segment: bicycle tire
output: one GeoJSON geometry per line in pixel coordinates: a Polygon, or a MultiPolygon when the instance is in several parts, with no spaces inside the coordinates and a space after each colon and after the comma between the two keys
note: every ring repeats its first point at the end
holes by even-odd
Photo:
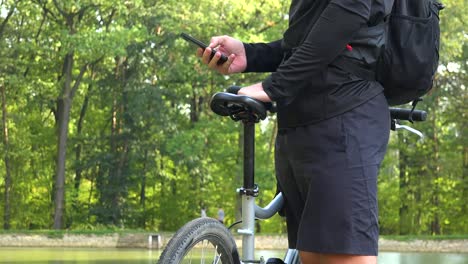
{"type": "Polygon", "coordinates": [[[239,254],[234,240],[228,229],[217,220],[210,218],[199,218],[189,222],[179,229],[166,246],[159,259],[158,264],[173,264],[192,263],[195,258],[198,263],[198,250],[202,249],[201,263],[240,264],[239,254]],[[205,257],[204,253],[204,249],[205,243],[211,250],[205,257]],[[202,258],[206,257],[213,260],[212,262],[207,262],[202,258]],[[192,252],[195,252],[196,256],[194,257],[192,252]]]}

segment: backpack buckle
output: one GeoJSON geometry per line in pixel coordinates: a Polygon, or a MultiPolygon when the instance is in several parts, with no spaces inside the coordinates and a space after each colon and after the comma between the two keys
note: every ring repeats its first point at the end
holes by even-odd
{"type": "Polygon", "coordinates": [[[408,121],[412,123],[414,123],[413,116],[414,111],[418,102],[423,101],[422,97],[417,99],[412,102],[412,107],[411,111],[409,115],[408,121]]]}

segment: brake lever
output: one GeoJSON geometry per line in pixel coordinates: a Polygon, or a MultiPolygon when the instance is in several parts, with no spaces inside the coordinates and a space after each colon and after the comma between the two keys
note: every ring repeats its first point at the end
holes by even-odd
{"type": "Polygon", "coordinates": [[[402,129],[406,130],[410,132],[419,136],[421,141],[424,140],[424,136],[422,132],[411,127],[405,125],[401,125],[397,123],[395,123],[395,130],[402,129]]]}

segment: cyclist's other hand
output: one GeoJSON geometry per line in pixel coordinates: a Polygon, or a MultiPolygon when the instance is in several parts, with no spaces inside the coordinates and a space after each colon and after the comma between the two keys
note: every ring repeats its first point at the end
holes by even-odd
{"type": "Polygon", "coordinates": [[[264,90],[262,83],[261,82],[252,85],[241,88],[238,92],[238,95],[243,95],[256,99],[265,103],[272,102],[271,98],[268,95],[264,90]]]}
{"type": "Polygon", "coordinates": [[[209,47],[204,50],[200,48],[197,51],[197,56],[202,57],[202,63],[206,64],[209,68],[217,71],[222,74],[229,74],[242,72],[246,69],[247,65],[247,60],[243,43],[240,41],[229,36],[218,36],[212,38],[210,42],[209,47]],[[224,64],[218,65],[217,63],[221,56],[221,54],[227,55],[228,59],[224,64]],[[212,49],[218,50],[212,59],[211,56],[212,49]]]}

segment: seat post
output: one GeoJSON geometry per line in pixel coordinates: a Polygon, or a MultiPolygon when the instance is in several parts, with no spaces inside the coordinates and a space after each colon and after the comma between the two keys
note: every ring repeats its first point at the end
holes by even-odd
{"type": "Polygon", "coordinates": [[[255,227],[255,198],[258,194],[258,189],[254,183],[254,160],[255,150],[254,152],[255,144],[255,122],[243,121],[244,131],[244,162],[243,166],[244,172],[244,181],[243,186],[239,191],[242,198],[242,229],[238,229],[238,233],[242,235],[242,261],[245,263],[252,263],[254,259],[255,239],[254,231],[255,227]]]}
{"type": "Polygon", "coordinates": [[[243,178],[243,188],[246,190],[253,190],[255,187],[254,176],[255,154],[255,122],[243,122],[244,130],[244,154],[243,171],[244,169],[243,178]]]}

